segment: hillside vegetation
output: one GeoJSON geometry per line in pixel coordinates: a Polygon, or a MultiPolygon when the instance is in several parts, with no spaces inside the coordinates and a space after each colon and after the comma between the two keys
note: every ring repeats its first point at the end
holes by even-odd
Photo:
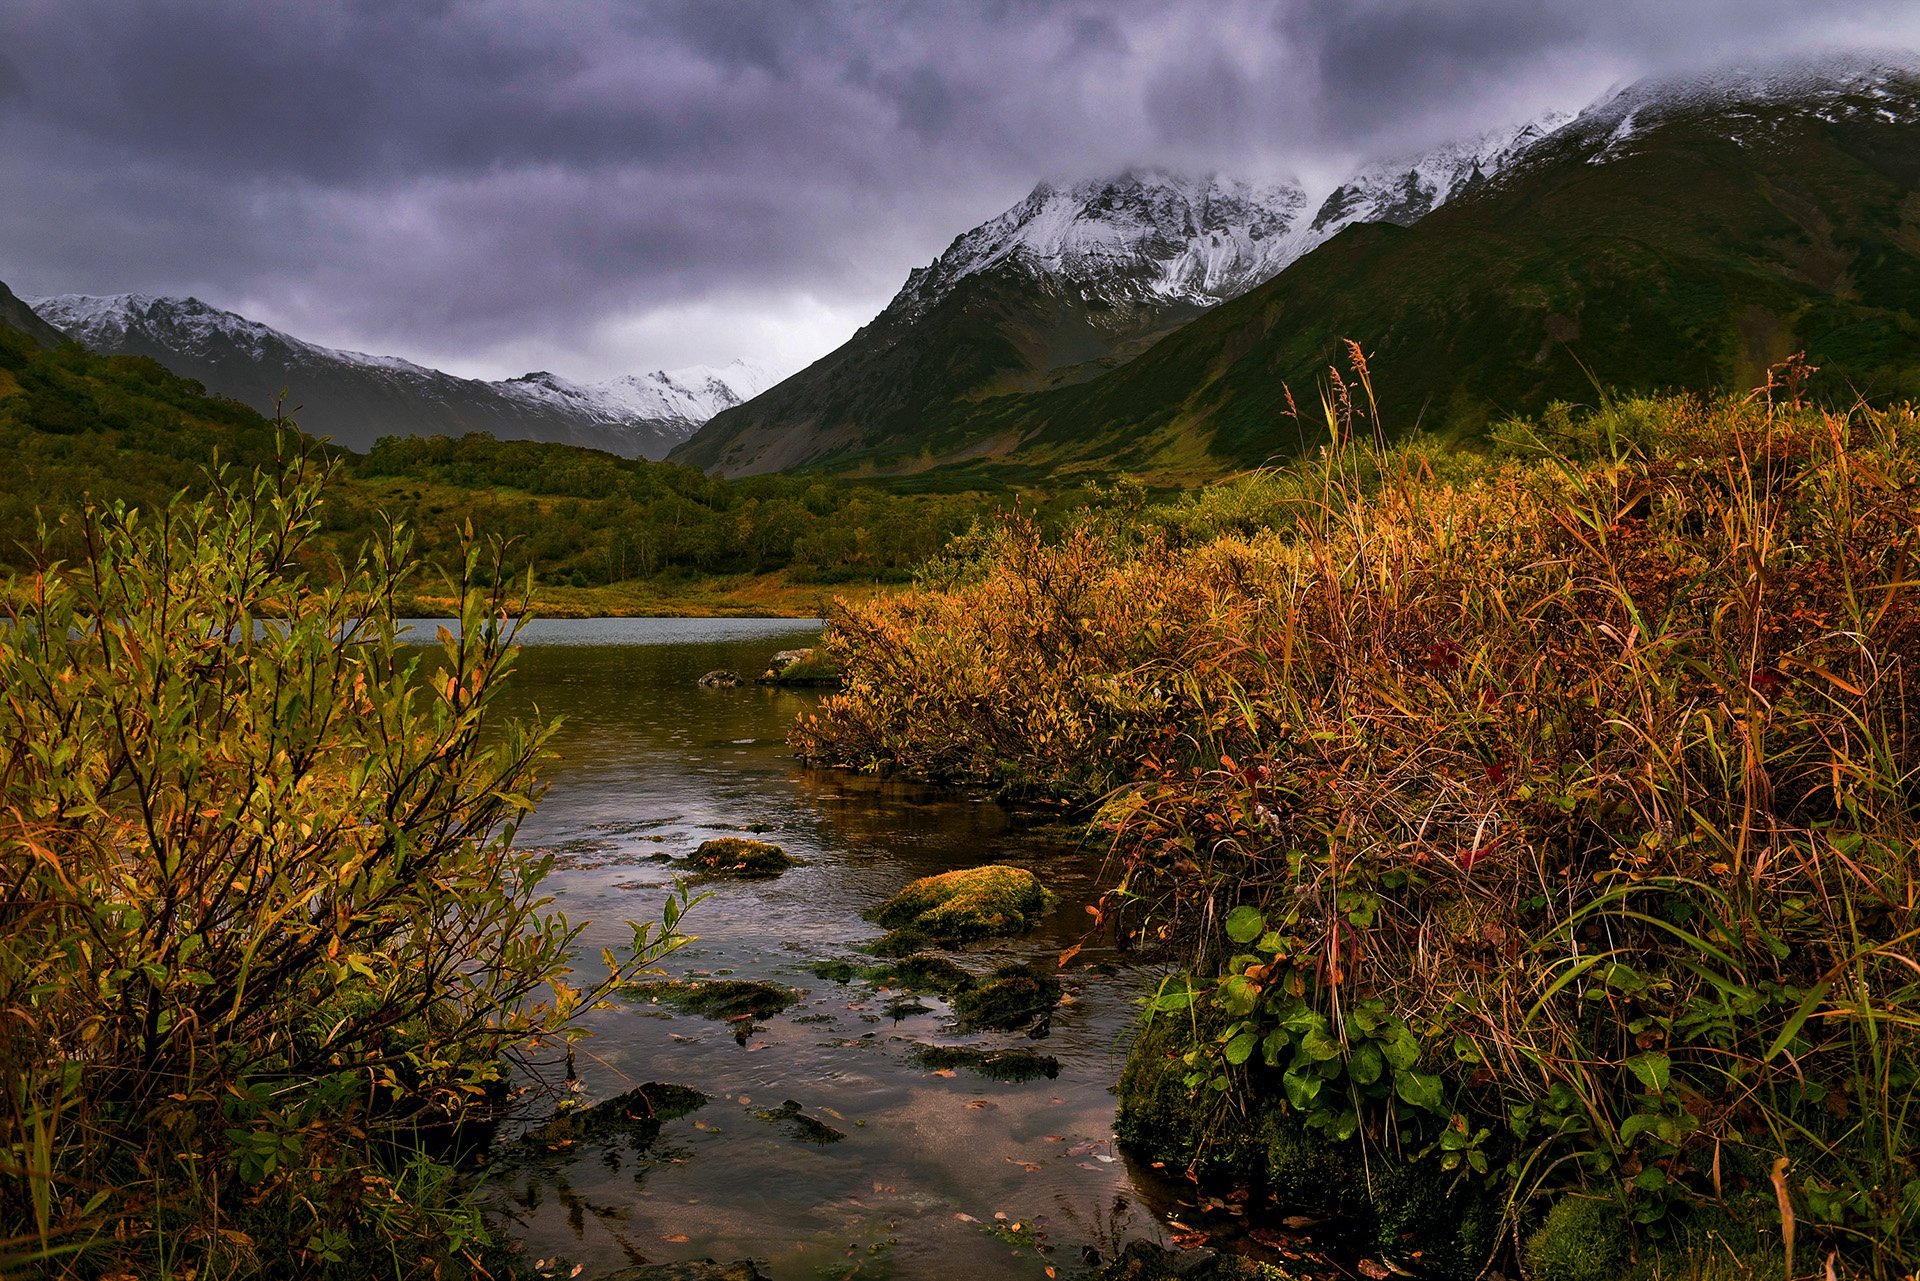
{"type": "MultiPolygon", "coordinates": [[[[324,528],[308,549],[316,568],[347,558],[393,521],[415,530],[415,553],[427,571],[411,580],[415,607],[438,612],[454,605],[437,585],[458,568],[466,527],[508,541],[507,570],[533,569],[548,613],[696,612],[809,613],[829,587],[901,583],[951,535],[1007,502],[1004,493],[893,493],[872,487],[775,477],[732,483],[712,479],[693,468],[628,459],[570,446],[468,437],[388,438],[364,455],[325,449],[337,466],[324,506],[324,528]]],[[[247,469],[274,463],[275,425],[238,402],[208,395],[197,382],[174,376],[149,358],[99,356],[71,343],[49,349],[23,332],[0,324],[0,446],[10,464],[0,484],[0,567],[27,568],[38,520],[117,500],[155,511],[179,491],[203,492],[214,458],[247,469]]],[[[50,546],[65,559],[79,554],[73,531],[54,530],[50,546]]]]}
{"type": "Polygon", "coordinates": [[[1920,420],[1910,408],[1824,412],[1794,400],[1803,370],[1755,400],[1631,399],[1501,424],[1484,451],[1463,454],[1420,438],[1386,453],[1371,446],[1364,370],[1331,404],[1314,458],[1053,538],[1017,521],[931,572],[917,593],[842,607],[832,626],[847,686],[794,732],[810,760],[1064,795],[1097,807],[1119,868],[1094,920],[1126,942],[1172,951],[1185,969],[1162,986],[1122,1086],[1121,1133],[1149,1157],[1264,1188],[1274,1213],[1328,1214],[1367,1248],[1428,1275],[1470,1278],[1518,1241],[1534,1281],[1689,1274],[1729,1256],[1750,1276],[1806,1273],[1831,1251],[1848,1268],[1905,1277],[1920,1257],[1920,968],[1916,700],[1920,420]]]}

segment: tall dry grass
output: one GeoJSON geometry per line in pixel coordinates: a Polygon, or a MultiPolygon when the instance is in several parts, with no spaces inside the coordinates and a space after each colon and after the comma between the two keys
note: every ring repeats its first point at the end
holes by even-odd
{"type": "Polygon", "coordinates": [[[1634,400],[1505,428],[1502,447],[1466,465],[1420,445],[1389,453],[1368,445],[1363,370],[1325,404],[1331,444],[1317,459],[1158,511],[1136,529],[1088,526],[1052,544],[1015,525],[936,592],[849,607],[834,622],[848,686],[794,737],[811,759],[1097,795],[1123,864],[1099,911],[1120,931],[1182,944],[1209,1000],[1235,1021],[1195,1064],[1190,1082],[1232,1100],[1276,1096],[1327,1133],[1414,1150],[1503,1179],[1519,1216],[1533,1195],[1576,1186],[1606,1193],[1648,1239],[1677,1233],[1700,1207],[1776,1205],[1767,1230],[1891,1276],[1919,1256],[1920,920],[1916,920],[1916,543],[1920,514],[1920,424],[1910,410],[1823,412],[1794,400],[1634,400]],[[1356,1081],[1354,1011],[1388,1008],[1419,1038],[1422,1056],[1399,1093],[1356,1081]],[[1319,1018],[1342,1047],[1323,1058],[1300,1051],[1300,1029],[1319,1018]]]}

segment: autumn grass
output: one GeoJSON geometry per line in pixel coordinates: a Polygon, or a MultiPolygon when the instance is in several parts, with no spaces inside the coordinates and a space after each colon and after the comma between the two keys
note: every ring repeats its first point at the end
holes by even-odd
{"type": "Polygon", "coordinates": [[[1179,947],[1194,980],[1158,1003],[1163,1016],[1207,1012],[1184,1063],[1186,1086],[1222,1126],[1268,1110],[1364,1161],[1382,1151],[1497,1188],[1518,1241],[1566,1194],[1604,1198],[1634,1258],[1679,1276],[1697,1225],[1723,1220],[1782,1253],[1785,1267],[1905,1275],[1920,1255],[1920,954],[1916,694],[1920,425],[1911,409],[1829,411],[1798,404],[1789,385],[1754,400],[1637,399],[1507,424],[1477,453],[1378,444],[1367,408],[1364,367],[1327,390],[1318,455],[1122,518],[1094,518],[1056,539],[1014,522],[934,568],[917,594],[845,607],[833,619],[846,685],[794,734],[811,760],[1046,791],[1099,803],[1120,863],[1100,919],[1121,937],[1179,947]]]}

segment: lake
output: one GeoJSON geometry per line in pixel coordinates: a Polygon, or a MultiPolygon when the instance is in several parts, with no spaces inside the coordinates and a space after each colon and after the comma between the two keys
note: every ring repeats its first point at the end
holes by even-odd
{"type": "Polygon", "coordinates": [[[1158,977],[1094,941],[1063,979],[1067,996],[1044,1033],[958,1034],[944,1000],[815,977],[819,962],[875,963],[858,949],[882,933],[861,916],[917,876],[998,861],[1032,869],[1061,899],[1053,918],[1031,937],[966,948],[952,955],[977,974],[1014,959],[1052,967],[1060,951],[1080,941],[1100,879],[1102,855],[980,795],[801,768],[784,741],[787,728],[820,694],[759,686],[701,690],[697,677],[715,667],[755,676],[775,651],[812,643],[820,623],[788,620],[622,619],[530,623],[506,702],[515,713],[563,716],[547,796],[520,832],[519,845],[557,856],[547,889],[570,919],[585,923],[583,958],[628,940],[623,921],[656,919],[678,859],[717,834],[754,834],[804,861],[774,881],[716,883],[683,926],[700,939],[662,963],[670,977],[715,975],[768,981],[806,991],[799,1003],[748,1030],[630,999],[586,1018],[594,1034],[577,1060],[586,1099],[608,1098],[649,1080],[688,1084],[711,1096],[708,1105],[668,1124],[645,1156],[584,1144],[533,1162],[501,1161],[488,1175],[486,1200],[536,1259],[563,1258],[587,1279],[636,1262],[753,1257],[772,1278],[1036,1276],[1079,1269],[1086,1246],[1108,1254],[1133,1237],[1163,1240],[1162,1217],[1181,1186],[1132,1164],[1112,1143],[1113,1098],[1139,996],[1158,977]],[[1021,1047],[1059,1060],[1059,1075],[1015,1084],[917,1066],[910,1056],[928,1044],[1021,1047]],[[758,1115],[791,1102],[845,1137],[822,1145],[758,1115]]]}

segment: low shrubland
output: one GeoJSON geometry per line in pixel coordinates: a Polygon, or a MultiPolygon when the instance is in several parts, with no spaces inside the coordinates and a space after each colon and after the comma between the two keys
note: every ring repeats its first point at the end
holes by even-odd
{"type": "Polygon", "coordinates": [[[1790,377],[1753,399],[1637,398],[1510,423],[1472,450],[1418,440],[1387,450],[1366,418],[1364,369],[1325,397],[1328,443],[1311,461],[1261,471],[1157,507],[1098,513],[1056,538],[1017,521],[958,546],[910,595],[843,606],[831,634],[846,686],[794,732],[810,760],[1065,795],[1097,807],[1118,861],[1096,918],[1124,940],[1175,949],[1183,964],[1149,1005],[1160,1031],[1135,1054],[1158,1055],[1185,1107],[1155,1121],[1159,1155],[1205,1164],[1208,1149],[1282,1133],[1384,1188],[1404,1166],[1456,1193],[1493,1198],[1497,1222],[1445,1269],[1470,1277],[1499,1249],[1543,1266],[1585,1252],[1552,1234],[1607,1230],[1636,1267],[1717,1240],[1769,1244],[1777,1266],[1906,1275],[1920,1256],[1920,876],[1916,658],[1920,658],[1920,422],[1910,408],[1822,410],[1798,402],[1790,377]]]}
{"type": "Polygon", "coordinates": [[[505,589],[470,590],[482,562],[471,551],[448,589],[464,610],[436,650],[399,645],[394,617],[408,548],[396,535],[317,579],[300,570],[320,527],[321,467],[300,456],[248,478],[214,472],[207,497],[146,511],[90,508],[41,542],[76,549],[69,564],[45,559],[10,585],[0,675],[0,1273],[82,1277],[455,1276],[471,1273],[492,1246],[455,1165],[463,1148],[501,1114],[511,1060],[563,1048],[572,1014],[675,943],[676,899],[663,934],[643,926],[601,985],[569,985],[576,929],[547,910],[538,888],[549,862],[512,849],[513,827],[534,802],[548,727],[503,721],[493,699],[511,664],[505,589]]]}

